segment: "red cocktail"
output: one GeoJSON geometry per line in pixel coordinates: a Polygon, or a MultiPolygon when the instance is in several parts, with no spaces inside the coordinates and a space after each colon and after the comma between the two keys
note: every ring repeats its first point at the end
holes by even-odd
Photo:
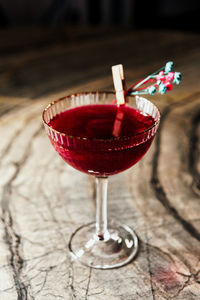
{"type": "Polygon", "coordinates": [[[129,97],[128,103],[120,106],[112,104],[116,94],[109,92],[92,92],[68,96],[58,100],[49,105],[44,111],[43,116],[44,124],[51,142],[55,149],[64,160],[73,167],[80,171],[96,176],[97,186],[97,219],[95,224],[90,224],[80,227],[72,237],[70,243],[70,252],[84,264],[96,268],[112,268],[123,265],[132,259],[138,250],[137,238],[133,231],[125,225],[113,225],[107,226],[106,201],[107,177],[114,174],[121,172],[129,168],[142,158],[152,143],[158,127],[160,115],[158,109],[149,101],[144,98],[138,97],[129,97]]]}
{"type": "Polygon", "coordinates": [[[154,134],[142,143],[139,141],[140,137],[139,134],[153,126],[156,120],[151,116],[142,114],[140,111],[126,105],[118,108],[117,105],[102,104],[104,105],[88,105],[72,108],[62,112],[49,121],[48,125],[53,129],[68,136],[69,138],[61,140],[50,137],[52,143],[56,150],[65,161],[72,166],[80,171],[98,176],[108,176],[118,173],[127,169],[136,163],[144,154],[148,149],[153,139],[154,134]],[[120,125],[121,129],[117,138],[113,137],[113,131],[116,115],[124,115],[120,125]]]}

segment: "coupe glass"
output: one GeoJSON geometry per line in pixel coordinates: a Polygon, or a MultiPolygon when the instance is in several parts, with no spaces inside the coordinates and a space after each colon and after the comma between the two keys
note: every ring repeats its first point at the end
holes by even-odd
{"type": "Polygon", "coordinates": [[[43,120],[46,131],[54,148],[65,161],[76,169],[96,177],[96,221],[91,223],[86,224],[75,230],[70,239],[69,244],[69,250],[73,257],[83,264],[92,268],[105,269],[109,269],[119,267],[124,265],[131,261],[135,256],[138,250],[138,239],[133,230],[126,225],[118,223],[113,221],[108,223],[107,218],[107,190],[108,176],[116,174],[129,168],[135,164],[146,152],[150,146],[154,138],[159,125],[160,115],[159,110],[147,99],[140,97],[129,96],[126,105],[139,111],[144,116],[150,116],[154,119],[152,126],[133,136],[127,136],[108,138],[93,138],[74,136],[63,133],[51,127],[49,123],[56,115],[59,119],[59,114],[69,109],[87,105],[96,105],[98,111],[98,105],[114,105],[115,93],[111,92],[86,92],[67,96],[53,102],[46,107],[43,113],[43,120]]]}

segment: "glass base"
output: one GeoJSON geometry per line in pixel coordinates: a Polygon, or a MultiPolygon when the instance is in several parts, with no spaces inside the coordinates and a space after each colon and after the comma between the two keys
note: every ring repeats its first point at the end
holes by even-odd
{"type": "Polygon", "coordinates": [[[110,269],[120,267],[130,262],[134,258],[137,253],[138,249],[138,239],[136,235],[128,226],[120,224],[115,223],[111,223],[108,225],[108,229],[104,236],[97,236],[95,223],[90,223],[80,227],[73,233],[69,242],[69,249],[71,254],[73,258],[77,259],[81,264],[94,268],[101,269],[110,269]]]}

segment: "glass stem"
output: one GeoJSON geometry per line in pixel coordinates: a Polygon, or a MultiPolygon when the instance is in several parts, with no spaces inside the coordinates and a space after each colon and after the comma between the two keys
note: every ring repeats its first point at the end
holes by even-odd
{"type": "Polygon", "coordinates": [[[96,177],[96,233],[99,238],[99,240],[103,240],[105,239],[105,235],[107,232],[107,193],[108,177],[96,177]]]}

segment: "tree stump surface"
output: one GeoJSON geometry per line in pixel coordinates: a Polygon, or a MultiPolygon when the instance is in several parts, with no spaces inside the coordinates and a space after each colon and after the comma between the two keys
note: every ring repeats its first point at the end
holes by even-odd
{"type": "Polygon", "coordinates": [[[116,300],[200,300],[200,132],[200,37],[190,33],[162,31],[139,31],[115,32],[100,30],[70,31],[65,28],[40,28],[18,29],[0,31],[0,156],[0,300],[49,300],[60,299],[97,300],[101,299],[116,300]],[[99,270],[87,268],[70,259],[67,246],[71,233],[80,225],[95,219],[94,179],[73,169],[62,161],[51,145],[44,131],[41,116],[43,110],[49,102],[70,93],[91,90],[113,90],[111,66],[120,63],[124,65],[128,86],[165,64],[169,59],[175,62],[175,69],[183,74],[183,83],[164,96],[151,96],[147,97],[159,107],[162,115],[160,127],[157,136],[150,149],[143,159],[129,170],[110,178],[108,193],[108,211],[109,219],[115,219],[132,227],[139,237],[139,253],[132,262],[121,268],[110,270],[99,270]]]}

